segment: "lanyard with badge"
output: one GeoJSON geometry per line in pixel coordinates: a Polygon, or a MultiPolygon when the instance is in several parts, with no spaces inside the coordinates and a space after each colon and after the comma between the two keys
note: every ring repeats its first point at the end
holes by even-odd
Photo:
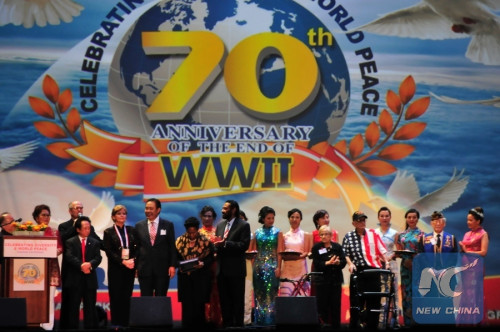
{"type": "Polygon", "coordinates": [[[123,244],[123,240],[118,229],[116,225],[114,225],[114,227],[120,241],[122,250],[121,251],[121,258],[125,260],[128,260],[129,258],[129,248],[128,243],[129,243],[128,239],[128,235],[125,226],[124,227],[125,241],[125,245],[123,244]]]}

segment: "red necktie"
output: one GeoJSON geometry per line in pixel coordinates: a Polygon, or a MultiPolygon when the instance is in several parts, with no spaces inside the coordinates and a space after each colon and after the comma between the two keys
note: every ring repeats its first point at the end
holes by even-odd
{"type": "Polygon", "coordinates": [[[230,228],[230,223],[228,222],[226,226],[226,228],[224,232],[224,239],[227,238],[228,233],[230,228]]]}
{"type": "Polygon", "coordinates": [[[86,238],[82,239],[81,245],[82,253],[82,262],[85,262],[85,239],[86,238]]]}
{"type": "Polygon", "coordinates": [[[156,223],[152,222],[150,224],[150,235],[151,245],[154,245],[154,243],[156,235],[156,229],[154,224],[156,223]]]}

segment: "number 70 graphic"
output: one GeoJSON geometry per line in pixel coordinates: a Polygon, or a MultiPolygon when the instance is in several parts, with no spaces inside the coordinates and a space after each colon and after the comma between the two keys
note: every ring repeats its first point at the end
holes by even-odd
{"type": "Polygon", "coordinates": [[[160,55],[187,54],[186,58],[152,103],[146,112],[148,120],[182,120],[224,69],[224,79],[229,93],[243,110],[252,116],[267,121],[287,119],[303,112],[314,100],[320,88],[320,76],[317,61],[308,46],[295,37],[278,33],[266,32],[253,35],[242,40],[226,55],[225,45],[219,36],[210,31],[162,31],[160,32],[142,32],[142,45],[147,55],[160,55]],[[264,95],[259,86],[261,63],[269,56],[281,57],[285,65],[285,79],[281,93],[276,98],[270,98],[264,95]]]}

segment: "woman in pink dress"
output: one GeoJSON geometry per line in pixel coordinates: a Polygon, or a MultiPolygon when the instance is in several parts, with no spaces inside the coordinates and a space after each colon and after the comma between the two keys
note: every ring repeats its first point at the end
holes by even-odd
{"type": "MultiPolygon", "coordinates": [[[[56,288],[60,286],[61,279],[58,258],[52,258],[48,260],[48,271],[50,280],[49,311],[49,322],[41,323],[40,326],[46,330],[52,330],[54,325],[54,300],[56,288]]],[[[62,247],[62,243],[57,230],[48,226],[50,222],[51,214],[50,206],[43,204],[35,206],[32,216],[38,225],[46,225],[47,227],[44,232],[44,236],[57,237],[57,255],[61,254],[63,249],[62,247]]]]}
{"type": "MultiPolygon", "coordinates": [[[[205,311],[205,316],[207,323],[215,327],[222,327],[222,317],[219,298],[219,294],[217,286],[216,269],[216,260],[214,260],[210,268],[211,272],[211,285],[210,302],[206,304],[205,311]]],[[[199,233],[203,235],[213,243],[217,238],[215,234],[216,228],[214,224],[217,214],[212,206],[207,205],[202,208],[200,212],[200,218],[202,222],[202,226],[199,230],[199,233]]]]}
{"type": "MultiPolygon", "coordinates": [[[[299,280],[304,274],[308,273],[308,268],[306,259],[311,251],[312,245],[312,234],[304,231],[299,227],[302,220],[302,214],[301,210],[295,208],[287,212],[290,226],[290,230],[284,234],[284,251],[293,251],[301,253],[296,260],[283,260],[280,279],[299,280]]],[[[280,285],[279,296],[290,296],[295,286],[292,282],[287,282],[283,281],[280,285]]],[[[310,293],[310,284],[308,281],[303,287],[304,295],[308,296],[310,293]]]]}
{"type": "MultiPolygon", "coordinates": [[[[484,218],[484,210],[480,207],[476,207],[468,211],[467,218],[467,226],[471,230],[464,234],[463,240],[459,242],[461,248],[461,252],[465,254],[462,258],[462,266],[476,263],[478,256],[485,257],[488,251],[489,239],[488,233],[483,229],[482,225],[484,218]]],[[[482,292],[477,291],[478,280],[484,280],[484,266],[482,270],[473,269],[469,269],[462,271],[461,276],[462,283],[461,287],[463,292],[459,298],[459,306],[465,308],[475,308],[479,307],[483,308],[484,300],[484,295],[480,296],[482,292]]],[[[457,326],[475,326],[485,319],[485,314],[481,315],[475,312],[472,314],[461,313],[456,316],[456,322],[457,326]]]]}
{"type": "Polygon", "coordinates": [[[470,230],[464,235],[463,240],[459,242],[460,247],[462,252],[467,253],[474,253],[483,257],[485,257],[488,251],[489,239],[488,233],[483,229],[482,224],[484,217],[484,213],[482,207],[476,207],[468,211],[467,220],[467,225],[470,230]]]}

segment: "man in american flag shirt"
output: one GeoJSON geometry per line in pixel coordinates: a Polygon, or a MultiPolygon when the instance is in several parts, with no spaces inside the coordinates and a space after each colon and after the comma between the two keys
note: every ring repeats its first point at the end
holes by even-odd
{"type": "Polygon", "coordinates": [[[387,250],[379,235],[372,229],[366,228],[366,222],[367,216],[361,211],[355,211],[352,217],[352,223],[355,229],[347,233],[344,237],[342,244],[350,274],[350,321],[349,328],[356,329],[360,327],[360,312],[364,310],[368,313],[365,323],[367,328],[372,329],[376,329],[379,321],[379,313],[370,309],[380,309],[381,303],[381,299],[376,296],[366,298],[358,296],[361,291],[380,291],[381,281],[379,275],[370,275],[370,277],[362,277],[360,272],[371,269],[377,269],[386,268],[387,260],[385,256],[387,250]]]}

